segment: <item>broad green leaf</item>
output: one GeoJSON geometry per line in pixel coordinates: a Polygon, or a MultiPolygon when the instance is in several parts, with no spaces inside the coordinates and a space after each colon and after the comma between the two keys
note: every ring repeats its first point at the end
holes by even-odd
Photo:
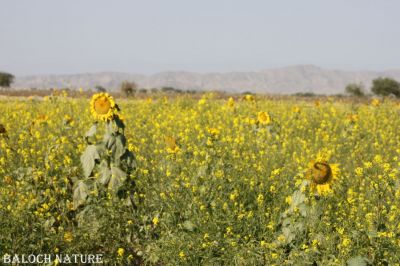
{"type": "Polygon", "coordinates": [[[197,177],[199,177],[199,178],[207,176],[208,168],[208,166],[207,165],[203,165],[203,166],[198,167],[197,172],[197,177]]]}
{"type": "Polygon", "coordinates": [[[186,230],[191,232],[194,231],[195,227],[195,225],[190,221],[188,220],[183,223],[183,228],[186,229],[186,230]]]}
{"type": "Polygon", "coordinates": [[[290,228],[286,227],[282,229],[282,232],[285,237],[285,243],[290,243],[295,238],[295,234],[292,232],[290,228]]]}
{"type": "Polygon", "coordinates": [[[285,218],[284,220],[283,218],[282,225],[284,227],[288,227],[291,223],[291,222],[290,218],[285,218]]]}
{"type": "Polygon", "coordinates": [[[100,165],[100,176],[98,180],[99,183],[105,186],[107,185],[111,177],[111,171],[108,166],[106,161],[102,161],[100,165]]]}
{"type": "Polygon", "coordinates": [[[95,145],[89,145],[84,152],[81,157],[81,162],[84,172],[85,177],[89,177],[91,174],[95,165],[96,161],[96,160],[100,159],[100,158],[99,154],[95,145]]]}
{"type": "Polygon", "coordinates": [[[83,208],[83,210],[78,213],[76,217],[76,221],[78,222],[78,226],[81,227],[86,228],[89,234],[91,234],[93,238],[94,237],[98,234],[101,227],[99,220],[99,215],[100,217],[101,210],[99,210],[100,207],[93,205],[88,205],[83,208]]]}
{"type": "Polygon", "coordinates": [[[114,120],[117,127],[123,129],[125,128],[125,126],[122,120],[120,120],[120,119],[117,115],[115,119],[116,120],[114,120]]]}
{"type": "Polygon", "coordinates": [[[124,154],[126,150],[126,140],[124,136],[120,134],[118,134],[115,138],[115,147],[116,147],[114,156],[115,156],[114,158],[116,161],[120,159],[124,154]]]}
{"type": "Polygon", "coordinates": [[[298,210],[299,208],[300,214],[304,217],[308,216],[307,215],[307,212],[309,208],[306,204],[302,203],[298,205],[298,210]]]}
{"type": "Polygon", "coordinates": [[[74,191],[73,198],[73,208],[76,209],[85,203],[88,195],[88,188],[84,182],[83,181],[79,181],[74,191]]]}
{"type": "Polygon", "coordinates": [[[350,266],[367,266],[368,264],[368,260],[365,258],[361,256],[358,256],[351,258],[347,261],[347,265],[350,266]]]}
{"type": "Polygon", "coordinates": [[[127,174],[118,167],[112,166],[111,169],[111,176],[109,184],[109,188],[115,193],[117,193],[119,189],[123,184],[127,177],[127,174]]]}
{"type": "Polygon", "coordinates": [[[87,132],[85,136],[87,138],[92,137],[96,134],[97,130],[97,123],[95,123],[87,132]]]}
{"type": "Polygon", "coordinates": [[[53,225],[55,223],[55,219],[54,217],[50,217],[49,220],[48,218],[44,224],[44,228],[47,230],[51,230],[50,229],[53,225]]]}
{"type": "Polygon", "coordinates": [[[293,206],[297,206],[304,202],[306,198],[304,194],[299,190],[298,190],[294,192],[292,196],[292,204],[293,206]]]}
{"type": "Polygon", "coordinates": [[[133,153],[128,150],[125,150],[125,152],[120,159],[121,165],[123,165],[128,172],[132,171],[132,170],[136,169],[136,161],[134,156],[133,153]]]}

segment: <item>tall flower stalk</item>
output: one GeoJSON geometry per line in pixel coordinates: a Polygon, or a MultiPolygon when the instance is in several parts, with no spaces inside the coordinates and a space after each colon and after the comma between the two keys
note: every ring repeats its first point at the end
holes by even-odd
{"type": "Polygon", "coordinates": [[[136,163],[134,155],[127,147],[126,139],[124,133],[125,126],[118,113],[119,107],[115,103],[113,98],[108,93],[100,93],[93,96],[91,102],[91,112],[96,121],[85,135],[85,139],[87,146],[81,157],[81,161],[84,177],[76,182],[74,193],[74,209],[78,208],[105,196],[121,199],[125,199],[134,207],[133,197],[134,187],[134,182],[131,176],[136,167],[136,163]],[[97,141],[96,136],[98,126],[103,123],[105,127],[104,134],[101,141],[97,141]]]}

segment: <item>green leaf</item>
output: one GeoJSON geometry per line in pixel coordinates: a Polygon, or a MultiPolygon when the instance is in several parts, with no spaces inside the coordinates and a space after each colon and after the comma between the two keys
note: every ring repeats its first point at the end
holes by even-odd
{"type": "Polygon", "coordinates": [[[112,134],[106,134],[104,137],[104,141],[106,149],[110,151],[114,154],[115,153],[116,145],[115,147],[116,141],[116,137],[112,134]]]}
{"type": "Polygon", "coordinates": [[[97,144],[96,143],[96,148],[98,153],[100,157],[103,157],[103,154],[106,153],[106,149],[104,145],[101,143],[97,144]]]}
{"type": "Polygon", "coordinates": [[[208,165],[204,165],[199,167],[198,168],[196,177],[203,178],[201,177],[206,177],[208,174],[208,165]]]}
{"type": "Polygon", "coordinates": [[[125,127],[125,126],[122,120],[119,120],[121,119],[117,116],[116,116],[114,121],[115,121],[116,126],[119,128],[124,129],[125,127]]]}
{"type": "Polygon", "coordinates": [[[304,194],[299,190],[298,190],[294,192],[292,196],[292,204],[293,206],[297,206],[301,204],[305,201],[306,198],[304,194]]]}
{"type": "Polygon", "coordinates": [[[88,188],[84,182],[83,181],[79,181],[74,191],[73,198],[73,207],[76,211],[77,208],[85,203],[88,196],[88,188]]]}
{"type": "Polygon", "coordinates": [[[44,228],[47,230],[51,230],[49,229],[54,225],[55,221],[55,218],[54,217],[50,217],[49,220],[48,218],[44,224],[44,228]]]}
{"type": "Polygon", "coordinates": [[[350,266],[367,266],[368,264],[368,260],[365,258],[361,256],[358,256],[351,258],[347,261],[347,265],[350,266]]]}
{"type": "Polygon", "coordinates": [[[127,178],[127,174],[118,167],[112,166],[111,169],[111,178],[109,184],[109,189],[110,189],[115,193],[117,193],[120,188],[123,184],[124,182],[127,178]]]}
{"type": "Polygon", "coordinates": [[[117,132],[118,132],[118,127],[114,126],[115,125],[113,121],[109,121],[108,123],[107,121],[106,128],[106,133],[109,134],[113,134],[117,132]]]}
{"type": "Polygon", "coordinates": [[[85,177],[89,177],[91,175],[97,159],[98,161],[100,158],[99,154],[95,145],[89,145],[84,152],[81,157],[81,162],[84,172],[85,177]]]}
{"type": "Polygon", "coordinates": [[[306,204],[302,203],[303,204],[299,204],[298,207],[299,210],[301,215],[304,217],[308,216],[307,215],[307,213],[309,208],[306,204]]]}
{"type": "Polygon", "coordinates": [[[183,223],[183,228],[186,230],[191,232],[194,231],[195,227],[195,225],[190,221],[188,220],[183,223]]]}
{"type": "Polygon", "coordinates": [[[136,169],[137,166],[135,158],[133,154],[133,153],[128,150],[127,149],[123,155],[122,155],[120,159],[121,161],[121,165],[129,172],[135,169],[136,169]]]}
{"type": "Polygon", "coordinates": [[[114,156],[115,161],[119,160],[124,153],[125,153],[126,149],[126,140],[124,136],[125,135],[119,134],[115,137],[115,147],[116,147],[114,156]]]}
{"type": "Polygon", "coordinates": [[[295,237],[295,235],[291,230],[291,229],[287,227],[282,229],[282,232],[285,237],[285,243],[289,243],[293,241],[295,237]]]}
{"type": "Polygon", "coordinates": [[[108,166],[106,161],[103,160],[100,165],[100,176],[98,182],[103,185],[106,186],[108,184],[111,177],[111,171],[108,166]]]}
{"type": "Polygon", "coordinates": [[[85,228],[89,234],[93,237],[98,237],[98,236],[101,226],[99,217],[101,216],[101,211],[99,206],[91,205],[87,205],[76,216],[76,220],[78,223],[78,227],[85,228]]]}
{"type": "Polygon", "coordinates": [[[95,123],[87,132],[85,136],[87,138],[92,137],[96,134],[97,130],[97,123],[95,123]]]}

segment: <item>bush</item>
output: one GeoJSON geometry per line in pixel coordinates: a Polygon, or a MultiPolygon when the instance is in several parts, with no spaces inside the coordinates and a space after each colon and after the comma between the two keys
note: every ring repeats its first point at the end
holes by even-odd
{"type": "Polygon", "coordinates": [[[159,92],[159,89],[157,88],[151,88],[150,91],[151,93],[155,94],[159,92]]]}
{"type": "Polygon", "coordinates": [[[98,85],[96,86],[95,87],[96,91],[99,92],[106,92],[107,90],[102,86],[98,85]]]}
{"type": "Polygon", "coordinates": [[[6,88],[10,87],[10,86],[14,80],[14,76],[12,74],[4,72],[0,72],[0,87],[6,87],[6,88]]]}
{"type": "Polygon", "coordinates": [[[364,87],[362,83],[356,84],[358,83],[351,83],[347,85],[345,89],[346,93],[352,96],[361,97],[365,96],[365,92],[364,87]]]}
{"type": "Polygon", "coordinates": [[[298,92],[293,94],[294,96],[303,97],[313,97],[318,96],[313,92],[298,92]]]}
{"type": "Polygon", "coordinates": [[[373,79],[373,84],[371,90],[374,94],[381,96],[386,96],[393,95],[398,98],[400,97],[400,83],[393,79],[389,78],[378,78],[374,80],[373,79]]]}
{"type": "Polygon", "coordinates": [[[124,81],[121,85],[120,89],[123,94],[128,97],[134,95],[136,92],[138,88],[138,85],[134,82],[124,81]]]}

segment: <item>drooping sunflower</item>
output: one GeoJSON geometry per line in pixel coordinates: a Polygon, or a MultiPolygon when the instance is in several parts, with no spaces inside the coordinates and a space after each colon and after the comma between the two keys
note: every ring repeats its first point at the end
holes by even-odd
{"type": "Polygon", "coordinates": [[[316,159],[310,162],[308,168],[306,175],[308,180],[310,181],[310,186],[312,191],[318,193],[318,195],[326,195],[332,193],[331,185],[337,180],[339,173],[339,165],[337,164],[328,163],[327,156],[319,154],[316,159]]]}
{"type": "Polygon", "coordinates": [[[93,116],[96,120],[107,121],[112,120],[117,109],[113,97],[111,96],[107,93],[100,93],[93,95],[93,96],[90,103],[91,111],[91,112],[93,116]]]}

